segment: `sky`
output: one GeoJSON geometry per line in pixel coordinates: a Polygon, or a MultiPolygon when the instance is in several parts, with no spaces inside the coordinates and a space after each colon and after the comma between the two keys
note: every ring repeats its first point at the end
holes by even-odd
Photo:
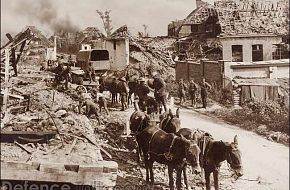
{"type": "MultiPolygon", "coordinates": [[[[115,29],[125,24],[127,25],[129,30],[134,34],[144,30],[142,25],[144,24],[148,25],[149,35],[153,36],[162,35],[167,35],[167,25],[174,20],[184,19],[195,7],[194,0],[1,0],[1,43],[6,40],[5,34],[9,32],[12,36],[18,33],[26,26],[33,25],[40,29],[46,36],[50,36],[53,32],[59,28],[65,28],[72,31],[76,30],[80,30],[90,26],[98,27],[102,30],[102,22],[96,12],[97,9],[102,11],[111,10],[111,14],[112,24],[115,29]]],[[[208,2],[212,4],[213,0],[206,0],[208,2]]]]}

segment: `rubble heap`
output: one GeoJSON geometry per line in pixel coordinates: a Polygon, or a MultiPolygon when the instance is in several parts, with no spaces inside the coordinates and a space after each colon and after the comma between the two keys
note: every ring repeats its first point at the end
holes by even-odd
{"type": "Polygon", "coordinates": [[[130,62],[133,66],[137,64],[142,68],[146,75],[151,75],[152,71],[157,71],[166,79],[175,78],[174,69],[174,62],[172,58],[173,50],[173,45],[176,39],[164,37],[146,38],[134,38],[130,37],[130,62]]]}

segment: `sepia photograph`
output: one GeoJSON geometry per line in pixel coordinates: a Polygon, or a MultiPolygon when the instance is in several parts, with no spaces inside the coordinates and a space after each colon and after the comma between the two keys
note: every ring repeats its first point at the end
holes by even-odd
{"type": "Polygon", "coordinates": [[[0,190],[289,190],[289,57],[290,53],[289,38],[289,0],[1,0],[1,93],[0,100],[1,116],[0,137],[1,163],[0,190]]]}

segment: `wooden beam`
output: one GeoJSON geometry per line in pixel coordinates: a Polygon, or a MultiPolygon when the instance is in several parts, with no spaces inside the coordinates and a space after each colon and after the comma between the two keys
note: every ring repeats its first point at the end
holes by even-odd
{"type": "Polygon", "coordinates": [[[20,55],[21,56],[26,43],[26,39],[24,42],[22,42],[20,49],[20,53],[18,55],[16,61],[16,65],[19,61],[20,59],[20,55]]]}
{"type": "Polygon", "coordinates": [[[92,144],[99,148],[100,148],[100,150],[104,153],[111,159],[112,159],[111,153],[110,155],[105,149],[100,146],[95,142],[93,141],[95,140],[93,140],[82,132],[82,135],[92,144]]]}
{"type": "Polygon", "coordinates": [[[1,181],[17,180],[24,181],[31,181],[50,182],[59,183],[57,182],[67,183],[71,183],[77,185],[92,185],[93,182],[97,182],[97,184],[109,186],[114,186],[116,185],[118,165],[116,162],[110,161],[100,161],[93,165],[82,165],[72,164],[74,165],[59,163],[43,163],[27,162],[29,163],[22,162],[11,161],[7,162],[1,162],[1,181]]]}
{"type": "MultiPolygon", "coordinates": [[[[5,65],[5,76],[4,91],[3,104],[3,108],[2,112],[4,112],[4,114],[5,114],[2,122],[4,123],[2,124],[5,124],[7,119],[8,112],[7,111],[8,98],[9,88],[8,90],[9,82],[9,50],[7,47],[5,50],[5,60],[6,58],[5,65]]],[[[1,124],[1,126],[5,126],[3,125],[1,124]]]]}
{"type": "Polygon", "coordinates": [[[1,131],[1,136],[4,135],[41,135],[39,136],[46,135],[56,135],[57,133],[53,131],[49,131],[47,132],[43,131],[39,132],[31,131],[3,131],[5,130],[1,131]]]}
{"type": "Polygon", "coordinates": [[[14,143],[18,146],[29,154],[32,154],[32,152],[27,149],[27,148],[15,141],[14,143]]]}

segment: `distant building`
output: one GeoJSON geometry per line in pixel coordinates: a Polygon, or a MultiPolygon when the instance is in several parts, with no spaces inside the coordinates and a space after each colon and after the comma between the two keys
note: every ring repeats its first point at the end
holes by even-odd
{"type": "Polygon", "coordinates": [[[106,38],[100,31],[95,28],[90,27],[83,31],[87,31],[88,32],[83,32],[85,36],[84,37],[80,44],[81,44],[80,50],[88,50],[95,49],[100,50],[104,49],[108,50],[110,62],[115,63],[110,65],[112,70],[117,70],[125,68],[125,66],[129,64],[129,41],[127,27],[123,26],[119,28],[114,32],[113,32],[110,38],[106,38]]]}

